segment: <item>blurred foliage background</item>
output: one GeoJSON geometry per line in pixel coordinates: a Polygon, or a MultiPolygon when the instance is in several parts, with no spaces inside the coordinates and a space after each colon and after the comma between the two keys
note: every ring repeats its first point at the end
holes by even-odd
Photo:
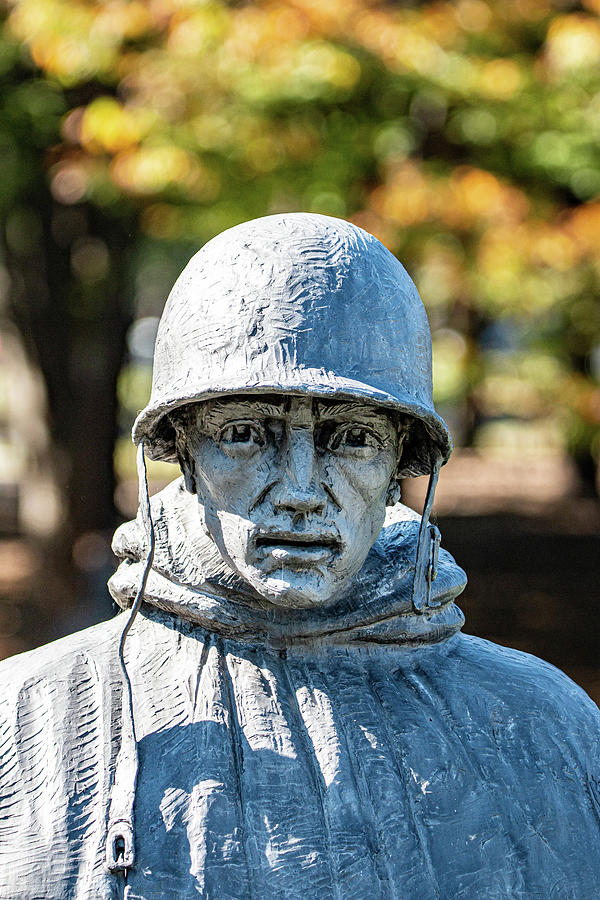
{"type": "MultiPolygon", "coordinates": [[[[356,0],[3,0],[0,45],[0,216],[2,220],[0,402],[0,522],[7,538],[0,548],[0,628],[7,654],[111,611],[103,585],[111,564],[107,541],[117,521],[135,510],[134,459],[128,435],[132,419],[147,400],[155,329],[168,290],[190,254],[221,229],[275,211],[309,210],[348,218],[376,235],[404,262],[424,297],[433,330],[436,403],[453,430],[459,451],[440,493],[439,513],[471,512],[471,531],[448,519],[449,534],[459,536],[483,535],[480,515],[536,515],[548,533],[562,532],[559,544],[536,555],[541,572],[550,571],[562,549],[572,563],[581,550],[586,603],[598,598],[597,488],[600,443],[600,0],[466,0],[413,3],[356,0]],[[575,498],[582,500],[565,524],[558,512],[575,498]]],[[[539,625],[553,596],[522,581],[535,562],[524,549],[514,594],[539,625]]],[[[502,532],[520,533],[514,520],[503,520],[488,535],[492,546],[502,532]]],[[[477,555],[481,540],[472,540],[474,572],[495,568],[477,555]]],[[[501,613],[496,624],[480,629],[502,639],[501,613]]],[[[174,474],[155,467],[151,473],[156,484],[174,474]]],[[[565,568],[565,597],[574,591],[565,568]]]]}

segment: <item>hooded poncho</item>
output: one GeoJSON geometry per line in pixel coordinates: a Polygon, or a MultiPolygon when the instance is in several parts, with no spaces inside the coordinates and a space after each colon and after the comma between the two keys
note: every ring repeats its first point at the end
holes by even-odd
{"type": "MultiPolygon", "coordinates": [[[[158,545],[145,599],[125,646],[139,764],[134,805],[135,862],[127,877],[111,874],[105,864],[107,825],[122,731],[123,686],[117,651],[124,615],[1,664],[0,751],[0,897],[4,900],[211,898],[222,900],[362,899],[416,900],[598,900],[600,879],[600,713],[590,699],[562,673],[538,659],[461,633],[462,616],[453,601],[465,584],[464,574],[443,550],[429,609],[419,615],[412,610],[410,594],[418,518],[397,506],[349,590],[332,608],[309,611],[281,611],[252,595],[222,561],[199,527],[196,503],[178,480],[152,500],[158,545]]],[[[115,547],[123,561],[110,586],[121,607],[130,605],[139,581],[143,544],[139,520],[117,531],[115,547]]]]}

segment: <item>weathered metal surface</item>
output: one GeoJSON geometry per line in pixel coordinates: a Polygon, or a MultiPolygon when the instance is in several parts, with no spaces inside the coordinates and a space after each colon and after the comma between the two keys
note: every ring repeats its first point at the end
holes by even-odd
{"type": "Polygon", "coordinates": [[[461,634],[462,616],[454,602],[466,579],[427,521],[438,471],[449,449],[446,428],[431,406],[428,330],[409,277],[371,237],[336,220],[301,216],[267,219],[217,240],[186,272],[165,315],[153,399],[138,421],[137,434],[157,456],[178,454],[185,475],[147,503],[143,492],[139,518],[116,531],[114,547],[122,562],[109,587],[124,612],[110,621],[0,665],[0,900],[156,900],[160,898],[398,900],[597,900],[600,881],[600,711],[567,677],[539,659],[461,634]],[[399,476],[414,469],[432,473],[424,519],[397,503],[399,476]],[[228,299],[218,310],[210,297],[228,299]]]}
{"type": "MultiPolygon", "coordinates": [[[[600,860],[599,714],[595,705],[559,671],[535,658],[457,633],[462,620],[452,598],[464,585],[464,575],[443,550],[434,590],[442,605],[425,616],[413,613],[406,582],[419,524],[399,507],[366,561],[363,575],[338,607],[296,611],[292,620],[242,603],[239,583],[229,595],[225,574],[192,514],[194,501],[178,482],[153,499],[159,537],[144,610],[135,622],[126,646],[140,759],[135,818],[137,864],[128,876],[129,898],[207,897],[240,898],[340,897],[423,898],[596,898],[600,860]]],[[[105,898],[118,896],[119,881],[104,868],[104,848],[110,784],[120,740],[121,677],[115,649],[123,622],[116,619],[2,664],[2,801],[0,814],[1,898],[105,898]]],[[[120,531],[116,548],[125,557],[112,589],[125,607],[136,591],[141,539],[139,523],[120,531]]]]}

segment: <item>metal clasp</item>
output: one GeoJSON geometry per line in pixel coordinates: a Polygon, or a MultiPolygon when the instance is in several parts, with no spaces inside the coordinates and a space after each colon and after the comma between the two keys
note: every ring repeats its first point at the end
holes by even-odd
{"type": "Polygon", "coordinates": [[[429,606],[440,606],[440,601],[431,601],[431,588],[432,582],[437,578],[439,554],[441,539],[441,533],[437,526],[430,524],[428,525],[430,542],[429,551],[429,555],[426,578],[427,582],[427,601],[429,606]]]}
{"type": "Polygon", "coordinates": [[[110,872],[114,873],[126,871],[133,865],[134,859],[134,852],[133,829],[131,823],[125,820],[120,820],[111,824],[108,831],[106,846],[106,864],[110,872]]]}

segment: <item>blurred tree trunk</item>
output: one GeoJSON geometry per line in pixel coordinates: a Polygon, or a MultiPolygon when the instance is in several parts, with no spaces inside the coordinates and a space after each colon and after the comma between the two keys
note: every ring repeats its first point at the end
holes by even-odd
{"type": "MultiPolygon", "coordinates": [[[[570,456],[573,462],[579,478],[579,494],[585,498],[600,498],[600,482],[598,478],[598,461],[592,451],[592,441],[590,435],[592,425],[588,420],[587,425],[589,430],[584,440],[580,439],[572,442],[570,449],[570,456]]],[[[589,377],[589,351],[587,347],[583,352],[570,352],[570,359],[572,369],[584,378],[589,377]]]]}
{"type": "Polygon", "coordinates": [[[572,458],[580,479],[580,489],[582,497],[589,497],[598,498],[599,494],[597,478],[597,464],[596,460],[590,451],[584,448],[573,453],[572,458]]]}
{"type": "MultiPolygon", "coordinates": [[[[56,148],[61,142],[65,111],[107,91],[105,86],[91,81],[67,91],[55,82],[45,82],[17,49],[3,46],[12,64],[5,72],[0,98],[0,144],[5,150],[5,179],[0,183],[1,243],[10,285],[6,312],[17,326],[31,365],[40,372],[46,390],[49,447],[35,463],[38,470],[50,470],[61,500],[62,515],[54,530],[42,542],[49,572],[54,572],[73,597],[82,589],[81,572],[73,563],[72,547],[78,538],[89,532],[111,533],[115,525],[113,453],[118,424],[116,385],[125,350],[125,338],[130,319],[128,293],[125,283],[133,214],[125,202],[110,212],[94,201],[61,204],[51,192],[56,172],[56,148]]],[[[33,514],[27,516],[34,533],[36,480],[32,477],[33,514]]]]}
{"type": "Polygon", "coordinates": [[[7,222],[6,258],[11,280],[11,310],[33,364],[39,367],[47,389],[49,426],[52,443],[49,461],[62,496],[65,515],[60,528],[49,544],[59,566],[71,566],[71,544],[85,532],[110,532],[115,526],[113,451],[118,428],[116,387],[125,349],[125,338],[130,319],[122,279],[128,251],[127,236],[122,223],[111,220],[91,208],[59,206],[50,196],[46,186],[40,184],[37,196],[11,214],[7,222]]]}

